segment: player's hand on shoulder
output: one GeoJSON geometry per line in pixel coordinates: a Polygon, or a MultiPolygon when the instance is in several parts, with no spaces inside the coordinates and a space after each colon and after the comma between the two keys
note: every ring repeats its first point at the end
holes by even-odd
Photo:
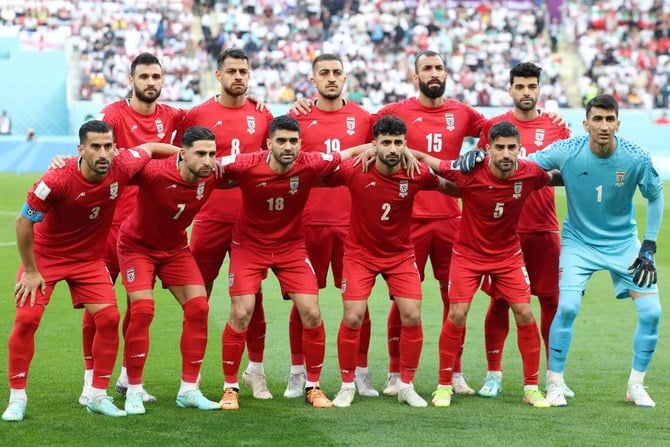
{"type": "Polygon", "coordinates": [[[31,307],[35,305],[36,298],[38,290],[43,294],[46,292],[46,283],[39,271],[35,270],[36,271],[25,271],[15,286],[15,301],[19,307],[23,307],[30,296],[30,305],[31,307]]]}
{"type": "Polygon", "coordinates": [[[49,165],[48,169],[61,169],[65,167],[66,166],[66,162],[68,159],[75,158],[73,155],[62,155],[56,154],[52,159],[49,165]]]}
{"type": "Polygon", "coordinates": [[[311,111],[311,103],[309,99],[305,98],[300,98],[295,101],[291,107],[290,111],[296,115],[308,115],[311,111]]]}
{"type": "Polygon", "coordinates": [[[633,275],[633,282],[638,286],[650,287],[657,283],[657,273],[654,261],[654,255],[656,252],[656,244],[654,241],[644,240],[637,257],[629,268],[628,272],[633,275]]]}
{"type": "Polygon", "coordinates": [[[460,170],[461,173],[466,174],[473,170],[477,163],[481,163],[484,159],[486,155],[486,151],[479,149],[473,149],[461,155],[456,159],[452,161],[451,166],[451,170],[460,170]]]}
{"type": "Polygon", "coordinates": [[[563,127],[568,127],[568,124],[562,115],[561,115],[557,112],[547,112],[547,116],[552,119],[551,120],[552,124],[563,127]]]}
{"type": "Polygon", "coordinates": [[[370,147],[365,150],[355,157],[354,160],[353,166],[361,165],[363,172],[368,172],[369,166],[375,160],[377,151],[374,146],[370,145],[370,147]]]}
{"type": "Polygon", "coordinates": [[[409,177],[413,178],[417,175],[421,175],[420,163],[411,151],[405,151],[402,161],[402,167],[406,170],[409,177]]]}
{"type": "Polygon", "coordinates": [[[246,98],[251,102],[255,104],[255,110],[259,112],[263,112],[267,110],[269,110],[266,104],[264,103],[263,99],[257,96],[253,95],[248,95],[246,98]]]}

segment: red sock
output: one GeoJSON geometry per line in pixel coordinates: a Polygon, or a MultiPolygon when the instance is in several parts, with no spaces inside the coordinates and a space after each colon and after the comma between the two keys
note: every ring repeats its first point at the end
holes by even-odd
{"type": "Polygon", "coordinates": [[[323,320],[318,326],[311,328],[303,327],[303,345],[302,349],[304,354],[305,359],[306,377],[307,381],[318,382],[320,377],[325,355],[325,330],[323,320]]]}
{"type": "MultiPolygon", "coordinates": [[[[128,296],[126,296],[127,300],[126,301],[126,308],[123,319],[122,324],[122,329],[121,333],[123,337],[123,338],[125,342],[127,332],[130,322],[130,310],[131,304],[130,300],[128,296]]],[[[125,355],[122,359],[122,366],[125,367],[127,366],[125,362],[125,355]]]]}
{"type": "Polygon", "coordinates": [[[465,325],[456,325],[448,320],[443,323],[442,330],[440,334],[439,343],[439,385],[452,385],[452,378],[456,356],[462,341],[465,331],[465,325]]]}
{"type": "Polygon", "coordinates": [[[361,327],[354,328],[350,327],[342,320],[338,333],[337,345],[338,349],[338,358],[341,374],[342,382],[349,383],[353,382],[355,373],[357,351],[359,351],[359,346],[361,331],[361,327]]]}
{"type": "Polygon", "coordinates": [[[394,300],[391,305],[387,321],[387,341],[389,357],[389,373],[396,373],[400,372],[400,339],[402,327],[399,310],[394,300]]]}
{"type": "Polygon", "coordinates": [[[538,385],[540,356],[540,339],[536,322],[532,321],[531,323],[523,325],[517,324],[517,335],[518,345],[522,359],[524,379],[524,385],[538,385]]]}
{"type": "Polygon", "coordinates": [[[100,389],[107,389],[111,377],[118,352],[119,340],[119,335],[118,326],[120,317],[118,309],[115,305],[103,308],[94,313],[93,316],[96,328],[96,332],[92,346],[93,360],[94,358],[92,387],[100,389]]]}
{"type": "Polygon", "coordinates": [[[303,331],[303,327],[299,312],[295,304],[293,304],[289,316],[289,339],[291,355],[291,365],[303,365],[305,361],[303,353],[302,341],[303,331]]]}
{"type": "Polygon", "coordinates": [[[246,334],[247,330],[237,331],[230,326],[227,322],[222,335],[222,361],[224,376],[224,380],[228,383],[237,383],[240,364],[245,345],[246,334]]]}
{"type": "MultiPolygon", "coordinates": [[[[450,307],[449,303],[448,292],[448,286],[441,287],[440,288],[440,293],[443,304],[443,324],[447,319],[450,307]]],[[[466,331],[464,330],[455,359],[453,372],[462,372],[462,364],[461,364],[463,352],[465,333],[466,331]]]]}
{"type": "Polygon", "coordinates": [[[366,310],[362,324],[360,334],[359,348],[357,360],[356,365],[357,367],[366,368],[368,365],[368,354],[370,342],[371,334],[371,322],[370,317],[369,310],[366,306],[366,310]]]}
{"type": "Polygon", "coordinates": [[[509,331],[509,306],[505,300],[500,298],[491,298],[485,319],[485,343],[487,363],[489,371],[502,371],[502,360],[505,341],[509,331]]]}
{"type": "Polygon", "coordinates": [[[8,341],[8,362],[9,384],[10,388],[17,389],[25,389],[30,364],[34,354],[34,337],[40,323],[44,310],[43,305],[29,306],[27,305],[22,307],[16,307],[16,313],[13,328],[8,341]]]}
{"type": "Polygon", "coordinates": [[[400,349],[400,373],[401,381],[405,383],[412,383],[414,379],[419,363],[423,342],[423,332],[421,322],[417,325],[413,326],[402,325],[399,347],[400,349]]]}
{"type": "Polygon", "coordinates": [[[88,311],[84,309],[82,323],[82,343],[84,360],[85,370],[93,370],[93,365],[92,346],[95,333],[95,325],[93,317],[88,311]]]}
{"type": "Polygon", "coordinates": [[[204,357],[207,341],[208,319],[209,306],[206,296],[198,296],[189,300],[182,306],[184,314],[182,334],[180,342],[180,346],[182,357],[182,381],[189,383],[196,383],[204,357]]]}
{"type": "Polygon", "coordinates": [[[128,381],[129,385],[138,385],[142,384],[143,371],[149,351],[150,342],[149,335],[149,329],[153,319],[155,306],[153,299],[139,299],[130,303],[127,314],[129,317],[129,324],[125,334],[124,348],[123,355],[127,369],[128,381]]]}
{"type": "Polygon", "coordinates": [[[552,323],[557,310],[558,302],[558,296],[550,296],[548,297],[538,297],[540,305],[541,331],[542,338],[544,342],[546,359],[548,360],[549,355],[548,350],[549,334],[552,323]]]}
{"type": "Polygon", "coordinates": [[[247,352],[249,361],[261,363],[263,362],[263,358],[265,345],[266,327],[266,323],[263,305],[263,294],[260,292],[255,295],[255,304],[254,309],[247,331],[247,337],[246,341],[247,345],[247,352]]]}

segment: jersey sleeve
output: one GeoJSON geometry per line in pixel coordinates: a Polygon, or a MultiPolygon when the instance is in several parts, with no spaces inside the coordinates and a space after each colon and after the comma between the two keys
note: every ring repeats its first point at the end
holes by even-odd
{"type": "Polygon", "coordinates": [[[54,204],[61,200],[65,194],[67,180],[66,176],[70,175],[69,169],[67,173],[62,170],[48,170],[29,190],[27,196],[26,202],[27,210],[25,206],[22,214],[32,220],[37,221],[28,216],[31,214],[39,219],[50,210],[54,204]],[[41,216],[37,215],[41,212],[41,216]]]}
{"type": "Polygon", "coordinates": [[[131,177],[138,173],[151,159],[148,153],[144,150],[136,147],[136,148],[123,149],[115,159],[115,163],[119,163],[121,169],[131,177]]]}
{"type": "Polygon", "coordinates": [[[336,152],[329,154],[318,152],[310,152],[308,153],[304,153],[309,164],[315,168],[318,177],[322,177],[334,171],[340,164],[341,160],[339,152],[336,152]]]}
{"type": "MultiPolygon", "coordinates": [[[[349,179],[356,168],[353,165],[354,161],[352,160],[345,160],[333,171],[325,175],[322,179],[325,184],[330,187],[342,186],[347,184],[349,179]]],[[[357,168],[362,169],[359,165],[357,168]]]]}
{"type": "Polygon", "coordinates": [[[541,151],[536,152],[528,156],[527,159],[536,163],[544,170],[558,169],[560,170],[569,156],[569,145],[565,142],[571,140],[561,140],[553,143],[541,151]]]}
{"type": "Polygon", "coordinates": [[[434,190],[438,188],[440,182],[439,179],[428,165],[423,163],[420,165],[422,184],[422,189],[427,190],[434,190]]]}
{"type": "Polygon", "coordinates": [[[480,137],[485,126],[488,124],[489,120],[481,113],[476,110],[472,107],[468,105],[464,105],[465,108],[468,114],[469,132],[468,136],[475,137],[480,137]]]}

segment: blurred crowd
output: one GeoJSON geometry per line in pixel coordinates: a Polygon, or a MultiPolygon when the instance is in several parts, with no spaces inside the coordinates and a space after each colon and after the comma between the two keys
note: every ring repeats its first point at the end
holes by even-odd
{"type": "Polygon", "coordinates": [[[250,92],[270,103],[286,103],[315,94],[309,80],[312,58],[325,51],[342,55],[349,78],[348,97],[373,111],[388,102],[415,95],[411,78],[415,53],[429,48],[440,52],[449,66],[446,95],[476,106],[511,106],[507,90],[510,66],[528,60],[543,66],[543,99],[545,107],[579,106],[569,103],[566,82],[576,81],[582,99],[602,92],[616,95],[623,107],[667,107],[670,90],[670,0],[611,0],[604,2],[566,2],[561,10],[562,18],[550,20],[541,1],[349,0],[185,0],[38,0],[6,1],[0,8],[0,23],[28,33],[41,27],[66,28],[79,54],[80,99],[102,97],[107,102],[128,94],[127,79],[131,59],[141,51],[151,51],[161,59],[166,77],[162,98],[166,101],[197,101],[210,92],[203,92],[202,77],[213,78],[214,60],[222,47],[242,46],[250,56],[253,70],[250,92]],[[566,81],[559,74],[567,50],[578,53],[585,68],[566,81]]]}

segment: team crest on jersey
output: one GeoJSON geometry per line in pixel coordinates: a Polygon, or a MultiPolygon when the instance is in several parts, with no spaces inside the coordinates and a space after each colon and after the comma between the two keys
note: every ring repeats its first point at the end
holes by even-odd
{"type": "Polygon", "coordinates": [[[135,278],[135,274],[134,269],[135,268],[131,267],[127,269],[126,276],[128,282],[130,283],[134,282],[135,278]]]}
{"type": "Polygon", "coordinates": [[[347,116],[349,117],[346,117],[346,124],[347,132],[346,130],[347,135],[354,135],[356,130],[356,124],[355,117],[351,116],[347,116]]]}
{"type": "Polygon", "coordinates": [[[450,131],[454,131],[455,129],[455,118],[453,113],[449,112],[450,113],[445,113],[445,117],[446,129],[450,131]]]}
{"type": "Polygon", "coordinates": [[[298,191],[299,183],[299,177],[297,176],[291,176],[289,180],[289,194],[295,195],[298,191]]]}
{"type": "Polygon", "coordinates": [[[119,187],[118,186],[118,182],[114,181],[116,182],[111,183],[110,186],[110,197],[109,195],[110,200],[115,200],[118,196],[118,191],[119,187]]]}
{"type": "Polygon", "coordinates": [[[256,130],[256,125],[255,118],[252,116],[247,116],[247,133],[250,134],[255,134],[256,130]]]}
{"type": "Polygon", "coordinates": [[[165,135],[165,131],[163,123],[161,119],[156,119],[155,122],[157,132],[157,136],[162,139],[165,135]]]}
{"type": "Polygon", "coordinates": [[[197,200],[201,200],[203,198],[204,194],[205,186],[205,182],[202,182],[198,184],[196,192],[196,198],[197,200]]]}
{"type": "Polygon", "coordinates": [[[535,136],[534,144],[539,147],[543,146],[544,142],[545,134],[545,130],[543,129],[536,129],[535,136]]]}
{"type": "Polygon", "coordinates": [[[235,274],[234,273],[230,273],[228,279],[228,287],[231,287],[234,283],[235,274]]]}
{"type": "Polygon", "coordinates": [[[522,193],[522,186],[523,182],[521,181],[515,181],[513,187],[513,198],[516,199],[520,198],[522,193]]]}
{"type": "Polygon", "coordinates": [[[408,194],[409,184],[408,180],[401,180],[399,183],[399,196],[402,197],[407,197],[408,194]]]}
{"type": "Polygon", "coordinates": [[[618,171],[616,172],[615,181],[615,186],[620,187],[624,185],[625,175],[625,171],[618,171]]]}

